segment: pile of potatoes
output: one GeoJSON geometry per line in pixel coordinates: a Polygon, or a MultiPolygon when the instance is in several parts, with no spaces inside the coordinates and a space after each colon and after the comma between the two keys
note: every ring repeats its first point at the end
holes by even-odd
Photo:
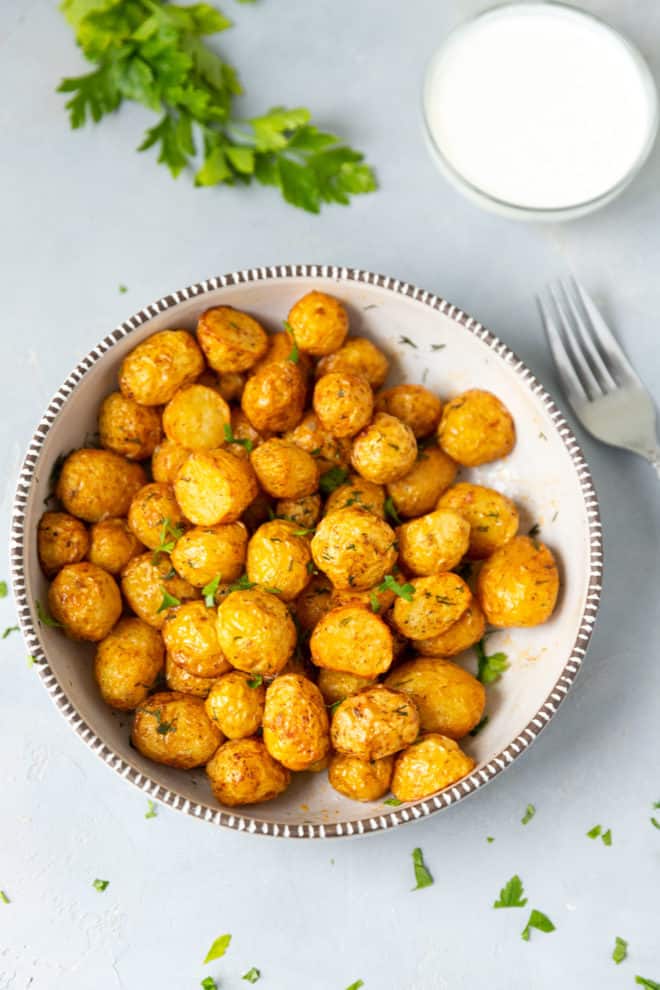
{"type": "Polygon", "coordinates": [[[366,338],[348,337],[348,314],[339,300],[315,290],[296,301],[279,333],[270,334],[251,316],[227,306],[212,307],[201,315],[195,334],[179,329],[156,332],[123,358],[117,390],[103,399],[98,415],[99,447],[70,452],[62,466],[55,492],[59,507],[42,515],[38,529],[38,554],[49,579],[50,614],[70,638],[97,643],[94,674],[104,701],[116,710],[134,712],[132,742],[143,756],[182,770],[204,766],[218,801],[230,806],[271,800],[286,789],[292,772],[328,770],[330,783],[339,793],[360,801],[375,801],[391,791],[399,801],[418,800],[454,783],[475,765],[458,744],[482,719],[486,698],[482,683],[451,660],[482,639],[486,626],[530,626],[547,621],[558,597],[558,574],[551,551],[535,539],[518,535],[518,511],[511,499],[489,488],[455,480],[460,466],[479,465],[508,455],[515,444],[515,425],[502,401],[487,391],[471,389],[444,403],[428,389],[411,383],[383,389],[390,365],[385,354],[366,338]],[[472,588],[456,570],[467,560],[479,566],[472,588]]]}

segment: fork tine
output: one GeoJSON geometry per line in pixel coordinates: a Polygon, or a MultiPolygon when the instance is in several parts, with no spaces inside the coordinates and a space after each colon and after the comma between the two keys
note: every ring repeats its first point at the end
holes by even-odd
{"type": "Polygon", "coordinates": [[[591,324],[592,331],[604,354],[610,363],[612,373],[618,376],[623,382],[642,386],[640,380],[630,362],[606,323],[592,299],[580,283],[571,275],[576,290],[591,324]]]}
{"type": "Polygon", "coordinates": [[[572,363],[555,322],[547,306],[539,295],[535,295],[542,323],[561,383],[568,399],[572,406],[587,400],[587,396],[581,382],[576,374],[572,363]]]}
{"type": "Polygon", "coordinates": [[[609,391],[617,388],[617,384],[602,357],[595,343],[589,327],[583,318],[569,286],[560,280],[559,285],[572,316],[573,321],[596,376],[605,390],[609,391]]]}
{"type": "Polygon", "coordinates": [[[557,312],[560,326],[566,345],[567,352],[571,355],[573,367],[576,374],[582,382],[585,390],[590,401],[602,396],[603,391],[591,367],[574,329],[571,321],[563,302],[560,298],[559,293],[550,284],[548,290],[557,312]]]}

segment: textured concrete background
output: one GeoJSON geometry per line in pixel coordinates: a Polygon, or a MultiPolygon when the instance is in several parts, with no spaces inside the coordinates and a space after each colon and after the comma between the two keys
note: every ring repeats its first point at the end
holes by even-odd
{"type": "MultiPolygon", "coordinates": [[[[650,825],[651,802],[660,799],[658,700],[660,689],[657,594],[660,520],[658,483],[646,463],[597,445],[579,432],[602,498],[608,567],[601,616],[583,674],[557,718],[529,754],[479,796],[428,821],[364,840],[284,843],[219,831],[165,809],[145,821],[146,799],[105,767],[67,728],[29,667],[17,633],[1,642],[0,885],[12,902],[0,907],[0,990],[194,989],[206,974],[218,978],[224,990],[240,990],[242,973],[254,964],[262,970],[264,990],[342,990],[360,977],[368,990],[549,990],[556,987],[632,988],[635,973],[660,980],[660,833],[650,825]],[[515,871],[522,875],[531,904],[552,917],[558,931],[520,941],[527,912],[491,910],[500,887],[515,871]],[[419,844],[436,879],[434,887],[413,894],[410,852],[419,844]],[[232,947],[222,962],[206,968],[200,964],[213,938],[232,932],[232,947]],[[618,967],[609,959],[616,934],[630,941],[629,959],[618,967]],[[584,837],[596,822],[612,828],[612,848],[584,837]],[[538,813],[526,828],[519,821],[529,801],[538,813]],[[90,886],[97,876],[111,881],[104,894],[90,886]]],[[[380,192],[314,218],[285,206],[271,190],[195,190],[184,176],[176,183],[146,155],[133,154],[149,115],[129,107],[97,128],[71,134],[55,86],[61,75],[76,73],[79,61],[68,28],[48,0],[0,0],[0,187],[3,368],[0,372],[0,445],[3,473],[3,531],[21,453],[47,400],[80,356],[129,313],[176,287],[235,268],[284,262],[335,262],[393,274],[440,293],[491,326],[557,394],[557,386],[533,308],[532,293],[548,278],[570,266],[598,296],[647,383],[660,392],[658,313],[660,309],[660,147],[638,182],[617,202],[594,217],[559,226],[525,226],[487,215],[463,200],[440,179],[423,146],[419,120],[420,82],[425,60],[450,27],[485,4],[472,0],[378,2],[263,0],[250,7],[224,4],[237,26],[219,40],[247,83],[246,113],[276,102],[310,105],[319,123],[340,131],[378,166],[380,192]]],[[[649,57],[657,77],[660,60],[660,5],[650,1],[585,0],[585,5],[627,32],[649,57]]],[[[0,601],[0,626],[14,624],[13,603],[0,601]]]]}

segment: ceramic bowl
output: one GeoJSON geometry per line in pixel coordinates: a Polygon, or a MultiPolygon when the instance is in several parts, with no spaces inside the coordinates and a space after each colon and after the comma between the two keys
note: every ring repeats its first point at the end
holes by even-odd
{"type": "MultiPolygon", "coordinates": [[[[11,551],[14,589],[21,626],[43,683],[63,717],[107,765],[151,797],[193,816],[232,829],[284,837],[352,836],[387,829],[444,810],[492,781],[530,746],[551,720],[575,679],[586,651],[598,608],[602,565],[601,530],[597,499],[588,467],[573,434],[547,392],[518,358],[478,322],[438,296],[393,278],[341,267],[306,265],[251,269],[208,280],[169,295],[133,315],[95,346],[68,376],[49,403],[31,441],[23,463],[14,502],[11,551]],[[371,337],[392,360],[391,381],[421,382],[445,397],[475,385],[500,395],[515,418],[519,440],[514,451],[506,460],[462,473],[465,478],[490,484],[514,497],[521,510],[523,532],[535,525],[558,557],[563,587],[553,620],[541,627],[500,631],[488,638],[489,649],[506,651],[511,665],[499,682],[488,689],[488,725],[464,744],[476,761],[475,771],[458,783],[425,800],[393,808],[379,801],[367,805],[349,801],[330,788],[325,774],[297,774],[289,790],[274,802],[235,809],[222,808],[210,792],[203,769],[185,773],[146,761],[129,743],[130,718],[102,704],[92,674],[93,645],[74,642],[39,623],[34,602],[46,599],[47,585],[37,562],[36,527],[50,489],[49,477],[57,456],[83,444],[87,434],[94,432],[100,400],[117,386],[117,371],[124,355],[152,333],[165,328],[194,328],[198,315],[209,306],[224,304],[247,310],[272,330],[279,329],[293,301],[314,287],[338,296],[349,309],[352,333],[371,337]]],[[[472,650],[458,661],[474,670],[472,650]]]]}

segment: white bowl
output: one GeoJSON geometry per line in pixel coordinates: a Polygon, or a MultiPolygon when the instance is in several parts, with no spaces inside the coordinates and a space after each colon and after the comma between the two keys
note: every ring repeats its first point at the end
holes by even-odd
{"type": "MultiPolygon", "coordinates": [[[[587,464],[574,437],[549,395],[522,362],[483,326],[441,298],[395,279],[344,267],[301,265],[246,270],[202,282],[167,296],[134,315],[105,338],[74,368],[48,405],[32,439],[21,470],[14,503],[11,551],[14,589],[21,626],[41,678],[63,717],[104,762],[152,797],[196,817],[234,829],[286,837],[323,837],[360,834],[386,829],[442,810],[487,784],[527,749],[549,722],[571,687],[583,660],[597,612],[601,584],[602,548],[598,503],[587,464]],[[424,382],[444,397],[474,386],[492,390],[505,401],[515,420],[519,437],[514,452],[501,462],[464,472],[465,477],[490,484],[515,498],[521,510],[523,532],[536,523],[561,564],[562,592],[552,621],[537,628],[499,631],[488,638],[489,649],[504,649],[512,665],[497,684],[488,688],[488,723],[480,734],[464,743],[477,762],[474,772],[457,784],[425,800],[394,808],[379,801],[366,805],[349,801],[330,788],[324,773],[297,775],[289,790],[274,802],[231,810],[220,807],[210,792],[203,769],[185,773],[147,761],[129,745],[130,716],[112,711],[101,701],[92,674],[93,645],[74,642],[38,622],[34,601],[46,599],[47,585],[36,558],[36,527],[50,489],[49,477],[57,456],[83,444],[86,434],[94,432],[100,399],[117,387],[117,372],[123,356],[145,337],[164,328],[194,327],[201,310],[220,303],[246,309],[275,331],[294,300],[314,287],[338,296],[349,309],[352,333],[368,336],[387,352],[392,361],[392,381],[424,382]],[[416,345],[400,343],[404,336],[416,345]]],[[[471,650],[459,662],[474,666],[471,650]]]]}

